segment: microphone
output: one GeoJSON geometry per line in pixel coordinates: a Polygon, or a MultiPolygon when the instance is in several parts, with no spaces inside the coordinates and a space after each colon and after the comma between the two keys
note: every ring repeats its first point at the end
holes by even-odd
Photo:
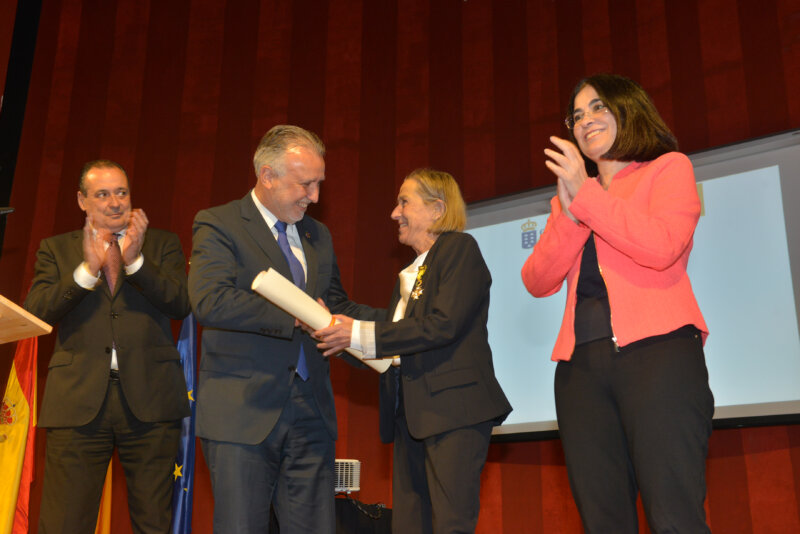
{"type": "Polygon", "coordinates": [[[0,215],[6,215],[11,213],[15,211],[16,210],[12,207],[0,207],[0,215]]]}

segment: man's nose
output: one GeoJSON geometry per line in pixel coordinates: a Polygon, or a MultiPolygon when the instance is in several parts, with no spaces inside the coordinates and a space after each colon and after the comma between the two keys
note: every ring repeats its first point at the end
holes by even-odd
{"type": "Polygon", "coordinates": [[[317,203],[319,198],[319,189],[320,189],[318,185],[311,185],[307,193],[307,198],[313,203],[317,203]]]}

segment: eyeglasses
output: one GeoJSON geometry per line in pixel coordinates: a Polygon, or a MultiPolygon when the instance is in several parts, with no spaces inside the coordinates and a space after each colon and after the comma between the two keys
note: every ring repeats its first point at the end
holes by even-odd
{"type": "Polygon", "coordinates": [[[593,117],[610,112],[609,108],[601,101],[598,100],[590,104],[587,111],[575,111],[572,115],[565,118],[564,122],[567,128],[571,130],[589,116],[593,117]]]}

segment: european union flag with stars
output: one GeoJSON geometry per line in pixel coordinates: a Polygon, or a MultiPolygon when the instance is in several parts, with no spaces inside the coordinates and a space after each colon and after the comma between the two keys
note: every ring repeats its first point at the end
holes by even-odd
{"type": "Polygon", "coordinates": [[[197,323],[192,313],[183,322],[177,346],[187,386],[187,392],[190,405],[191,415],[183,419],[180,445],[173,472],[174,479],[173,494],[173,514],[172,533],[177,534],[189,534],[191,530],[195,455],[195,392],[197,323]]]}

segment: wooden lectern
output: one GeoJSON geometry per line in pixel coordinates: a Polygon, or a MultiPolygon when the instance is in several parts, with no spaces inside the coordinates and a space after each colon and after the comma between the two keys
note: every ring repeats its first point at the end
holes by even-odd
{"type": "Polygon", "coordinates": [[[48,334],[53,330],[51,326],[4,297],[0,294],[0,344],[7,343],[31,337],[48,334]]]}

